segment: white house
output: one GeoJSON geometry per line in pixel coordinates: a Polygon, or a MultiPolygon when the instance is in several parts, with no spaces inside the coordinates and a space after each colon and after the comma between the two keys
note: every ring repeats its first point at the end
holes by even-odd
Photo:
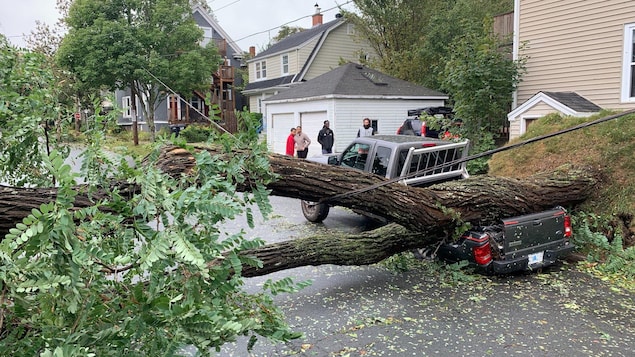
{"type": "Polygon", "coordinates": [[[263,101],[265,108],[267,127],[267,144],[271,151],[284,154],[287,136],[291,127],[300,125],[313,142],[309,148],[309,157],[322,152],[317,140],[318,131],[323,127],[323,122],[328,119],[335,136],[334,152],[340,152],[355,138],[364,118],[369,118],[379,134],[395,134],[397,129],[407,117],[407,110],[432,106],[443,106],[448,97],[446,94],[395,78],[356,63],[348,63],[310,80],[295,85],[263,101]]]}

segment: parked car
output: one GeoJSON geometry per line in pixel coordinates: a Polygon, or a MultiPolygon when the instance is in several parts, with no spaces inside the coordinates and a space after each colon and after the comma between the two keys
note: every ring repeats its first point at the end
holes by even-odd
{"type": "Polygon", "coordinates": [[[448,107],[426,107],[423,108],[408,110],[407,115],[409,116],[415,116],[415,118],[407,118],[404,122],[397,130],[396,135],[408,135],[423,136],[433,138],[442,138],[446,128],[434,128],[426,121],[420,118],[422,115],[440,117],[445,119],[454,120],[454,114],[452,108],[448,107]]]}

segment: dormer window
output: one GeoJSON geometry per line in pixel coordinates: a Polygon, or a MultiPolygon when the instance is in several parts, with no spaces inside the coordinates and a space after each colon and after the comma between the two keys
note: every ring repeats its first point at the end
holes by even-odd
{"type": "Polygon", "coordinates": [[[285,75],[289,73],[289,55],[287,54],[285,54],[281,56],[281,68],[282,74],[286,74],[285,75]]]}
{"type": "Polygon", "coordinates": [[[266,79],[266,61],[255,62],[256,79],[258,80],[262,79],[266,79]]]}

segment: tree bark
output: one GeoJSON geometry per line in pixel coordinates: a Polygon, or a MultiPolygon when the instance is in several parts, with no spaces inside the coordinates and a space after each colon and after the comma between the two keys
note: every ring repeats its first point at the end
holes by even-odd
{"type": "MultiPolygon", "coordinates": [[[[390,183],[374,189],[347,196],[351,191],[385,183],[387,179],[375,175],[331,165],[326,165],[282,155],[271,153],[269,159],[272,171],[281,177],[267,186],[275,195],[314,201],[329,198],[329,204],[346,207],[379,216],[415,231],[425,230],[432,226],[447,226],[459,215],[461,220],[479,224],[490,223],[502,217],[508,217],[541,211],[559,205],[568,206],[583,202],[589,195],[596,182],[595,173],[589,170],[566,169],[525,179],[516,179],[488,176],[476,176],[468,179],[446,182],[425,188],[408,186],[398,183],[390,183]],[[455,214],[448,214],[451,209],[455,214]]],[[[175,147],[166,147],[157,164],[164,172],[175,175],[189,172],[194,165],[194,159],[188,151],[175,147]]],[[[212,153],[223,155],[220,151],[210,148],[204,148],[212,153]]]]}

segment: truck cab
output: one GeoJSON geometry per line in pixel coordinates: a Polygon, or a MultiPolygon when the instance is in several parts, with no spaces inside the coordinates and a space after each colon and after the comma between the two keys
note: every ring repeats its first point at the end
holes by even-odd
{"type": "MultiPolygon", "coordinates": [[[[375,174],[390,179],[403,178],[399,181],[406,185],[421,186],[444,181],[469,177],[464,159],[468,156],[469,140],[465,140],[458,142],[415,136],[393,135],[377,135],[357,138],[340,154],[332,154],[309,158],[309,160],[348,168],[375,174]]],[[[329,209],[328,204],[319,204],[302,200],[302,210],[306,219],[315,223],[323,221],[328,215],[329,209]]]]}

